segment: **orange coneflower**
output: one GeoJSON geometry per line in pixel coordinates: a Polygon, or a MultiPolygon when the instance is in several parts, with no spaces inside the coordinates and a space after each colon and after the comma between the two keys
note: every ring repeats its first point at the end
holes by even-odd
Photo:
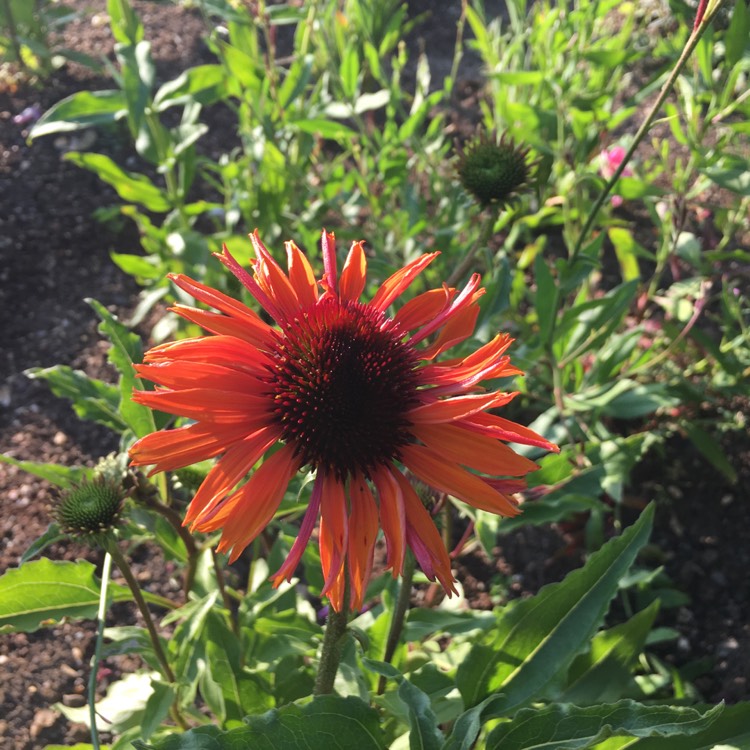
{"type": "Polygon", "coordinates": [[[316,472],[309,504],[288,557],[274,577],[275,583],[291,578],[320,516],[319,545],[327,595],[336,611],[343,608],[345,577],[349,575],[352,608],[361,608],[380,526],[387,543],[387,563],[395,576],[401,572],[406,548],[410,547],[426,576],[455,592],[449,558],[432,518],[405,475],[405,469],[426,484],[484,510],[511,517],[520,511],[510,494],[524,485],[516,479],[537,468],[533,462],[515,453],[504,441],[557,449],[533,431],[488,412],[509,402],[516,393],[482,390],[481,381],[520,374],[505,354],[512,340],[502,333],[466,357],[436,363],[436,357],[472,334],[479,310],[480,276],[474,275],[462,292],[446,286],[420,294],[389,316],[389,308],[438,253],[424,254],[385,280],[369,303],[359,301],[365,286],[367,265],[362,243],[355,241],[339,274],[333,235],[322,232],[323,280],[317,281],[307,258],[292,241],[287,243],[288,273],[279,266],[254,233],[251,237],[256,255],[251,276],[225,249],[218,257],[277,323],[272,327],[244,304],[181,274],[170,275],[176,285],[217,312],[176,305],[174,311],[213,334],[160,345],[150,350],[137,372],[160,386],[154,391],[135,391],[133,398],[148,407],[194,420],[195,424],[148,435],[129,451],[134,465],[154,465],[152,473],[176,469],[222,454],[192,499],[184,521],[195,531],[223,530],[219,548],[236,558],[273,518],[292,476],[304,467],[316,472]],[[261,457],[263,463],[244,481],[261,457]]]}

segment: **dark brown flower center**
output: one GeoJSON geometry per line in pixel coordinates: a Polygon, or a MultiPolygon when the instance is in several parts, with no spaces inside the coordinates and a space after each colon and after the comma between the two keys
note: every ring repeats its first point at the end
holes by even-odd
{"type": "Polygon", "coordinates": [[[275,351],[270,394],[274,401],[274,414],[282,428],[284,441],[295,445],[305,464],[334,472],[342,481],[356,469],[368,475],[373,468],[398,457],[399,448],[410,441],[409,423],[404,414],[417,404],[417,356],[412,347],[402,341],[391,320],[372,308],[358,303],[329,298],[303,311],[280,331],[275,351]]]}

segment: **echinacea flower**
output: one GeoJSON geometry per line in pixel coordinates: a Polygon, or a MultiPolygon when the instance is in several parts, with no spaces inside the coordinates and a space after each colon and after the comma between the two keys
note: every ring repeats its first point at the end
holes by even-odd
{"type": "Polygon", "coordinates": [[[193,424],[147,435],[129,450],[133,465],[154,465],[151,473],[172,470],[220,455],[190,503],[184,522],[201,533],[222,530],[219,548],[235,559],[274,517],[292,476],[304,468],[315,473],[309,503],[288,558],[273,577],[275,584],[291,578],[320,518],[318,538],[325,583],[323,591],[337,611],[342,610],[347,575],[350,583],[352,609],[361,608],[372,564],[375,541],[381,527],[387,544],[387,565],[400,575],[408,546],[429,579],[438,580],[449,593],[455,591],[450,560],[432,518],[406,474],[477,508],[510,517],[520,512],[511,494],[524,486],[520,478],[538,467],[506,446],[505,441],[556,450],[552,444],[529,429],[489,412],[510,402],[516,393],[482,389],[482,381],[520,374],[505,353],[513,340],[503,333],[468,355],[438,363],[437,357],[472,335],[479,310],[480,280],[476,273],[462,291],[446,286],[419,294],[390,315],[390,307],[438,254],[424,254],[386,279],[369,302],[359,301],[366,284],[367,264],[362,242],[354,242],[342,269],[338,271],[334,235],[322,232],[323,276],[318,282],[307,258],[293,242],[287,242],[288,271],[282,270],[255,233],[251,237],[256,255],[251,275],[226,250],[216,256],[246,288],[276,325],[271,325],[243,303],[181,274],[169,275],[175,284],[214,311],[176,305],[173,311],[213,334],[155,346],[137,372],[158,385],[155,391],[134,391],[133,400],[158,410],[193,420],[193,424]]]}

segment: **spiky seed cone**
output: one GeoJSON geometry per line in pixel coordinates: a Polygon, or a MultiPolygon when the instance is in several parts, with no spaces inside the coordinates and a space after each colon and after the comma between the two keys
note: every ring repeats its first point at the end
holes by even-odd
{"type": "Polygon", "coordinates": [[[62,492],[53,512],[54,517],[64,533],[83,539],[93,540],[107,536],[114,531],[120,519],[125,493],[120,483],[102,477],[98,477],[93,480],[85,480],[79,484],[62,492]]]}
{"type": "Polygon", "coordinates": [[[530,177],[532,165],[528,161],[528,149],[516,146],[512,139],[504,136],[498,141],[482,134],[460,151],[460,158],[457,168],[459,178],[463,186],[480,204],[483,208],[493,204],[504,206],[522,189],[527,186],[530,177]]]}

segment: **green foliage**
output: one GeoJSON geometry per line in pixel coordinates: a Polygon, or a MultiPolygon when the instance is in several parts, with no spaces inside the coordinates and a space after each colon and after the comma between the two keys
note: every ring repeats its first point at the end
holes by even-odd
{"type": "MultiPolygon", "coordinates": [[[[731,483],[738,475],[716,438],[748,427],[730,399],[745,396],[750,356],[750,314],[744,269],[750,256],[740,237],[750,203],[746,150],[736,145],[749,131],[747,7],[738,2],[723,28],[705,33],[664,110],[671,137],[639,149],[585,236],[582,230],[605,181],[615,145],[628,146],[649,95],[659,89],[685,44],[688,28],[659,33],[637,5],[581,0],[572,7],[512,0],[506,18],[490,19],[479,1],[464,7],[450,76],[435,83],[425,54],[409,60],[403,34],[417,23],[399,1],[352,0],[281,5],[202,0],[212,60],[157,86],[151,47],[128,0],[107,0],[116,58],[111,90],[75,93],[53,106],[30,131],[33,139],[95,127],[123,135],[137,157],[124,166],[105,154],[71,153],[66,158],[113,187],[121,203],[99,215],[127,217],[138,227],[143,253],[119,246],[111,258],[144,288],[133,322],[143,321],[158,301],[190,301],[167,284],[166,272],[182,273],[236,296],[243,294],[210,256],[224,243],[244,266],[250,259],[245,233],[257,228],[273,254],[291,236],[315,259],[320,226],[335,229],[340,242],[366,238],[373,286],[425,250],[443,250],[426,275],[429,283],[457,285],[480,270],[486,292],[474,340],[455,347],[458,358],[504,329],[517,339],[510,354],[527,376],[507,385],[530,426],[561,445],[559,455],[525,454],[540,461],[520,516],[508,520],[458,504],[445,514],[471,516],[477,540],[491,556],[499,536],[525,526],[570,521],[580,525],[588,558],[583,567],[531,597],[508,604],[504,580],[490,581],[494,612],[471,611],[464,598],[411,609],[389,664],[384,660],[399,587],[387,574],[370,582],[366,610],[354,620],[344,641],[335,695],[311,697],[324,632],[316,611],[323,587],[318,548],[310,544],[301,557],[305,588],[290,584],[273,589],[267,577],[285,557],[301,511],[301,479],[289,488],[271,528],[253,545],[247,569],[230,566],[212,551],[216,537],[190,536],[181,525],[183,506],[211,466],[203,465],[152,480],[132,471],[119,544],[126,556],[145,540],[157,545],[182,581],[182,592],[173,602],[148,593],[168,640],[138,625],[105,629],[100,657],[137,653],[151,670],[125,677],[98,708],[116,711],[114,750],[132,746],[157,750],[350,747],[422,750],[519,747],[681,749],[747,745],[748,705],[709,708],[669,705],[697,694],[650,652],[656,642],[668,643],[676,634],[659,626],[658,613],[685,600],[661,570],[635,563],[649,536],[653,506],[622,533],[625,500],[638,462],[676,434],[685,438],[731,483]],[[456,100],[455,75],[466,44],[479,56],[487,83],[479,102],[484,130],[515,139],[515,172],[531,185],[509,204],[481,198],[476,205],[459,183],[448,110],[456,100]],[[206,108],[219,106],[233,118],[236,139],[209,157],[195,147],[207,130],[206,108]],[[281,59],[275,42],[281,26],[289,26],[293,53],[281,59]],[[627,617],[608,612],[613,597],[621,597],[627,617]],[[463,43],[464,23],[474,36],[463,43]]],[[[113,385],[62,365],[28,371],[70,402],[78,417],[102,424],[120,436],[122,457],[133,440],[166,425],[166,418],[132,401],[142,340],[98,302],[92,300],[116,375],[113,385]]],[[[100,618],[101,587],[91,564],[28,560],[64,537],[55,523],[0,580],[0,628],[28,631],[69,618],[100,618]]],[[[96,472],[1,457],[2,461],[67,489],[96,472]]],[[[195,326],[166,317],[151,337],[197,335],[195,326]]],[[[131,598],[129,590],[109,584],[114,600],[131,598]]],[[[75,720],[90,721],[87,710],[64,709],[75,720]]]]}

